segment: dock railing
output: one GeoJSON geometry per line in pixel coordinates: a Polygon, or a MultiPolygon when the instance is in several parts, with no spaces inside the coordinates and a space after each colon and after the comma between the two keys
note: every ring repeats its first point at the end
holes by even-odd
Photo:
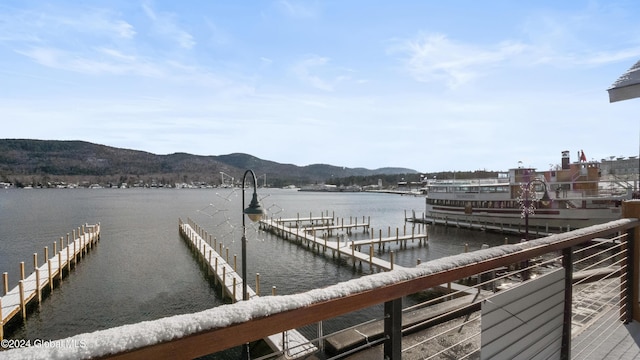
{"type": "MultiPolygon", "coordinates": [[[[376,338],[367,338],[365,344],[351,350],[380,345],[384,357],[390,359],[413,358],[417,351],[419,358],[458,357],[507,358],[545,352],[548,358],[566,359],[579,358],[595,344],[572,343],[579,333],[606,317],[611,325],[601,329],[603,342],[612,327],[640,319],[638,301],[640,252],[640,200],[623,203],[623,219],[517,244],[504,245],[422,263],[414,268],[405,268],[365,276],[327,287],[293,295],[267,296],[214,308],[200,313],[189,314],[74,336],[66,341],[85,344],[83,349],[55,348],[57,357],[68,351],[69,358],[160,359],[193,358],[222,351],[258,340],[274,333],[310,326],[322,327],[322,322],[370,307],[381,306],[382,335],[376,338]],[[408,317],[416,308],[402,309],[403,297],[437,288],[458,292],[448,293],[438,300],[440,308],[457,299],[467,305],[409,325],[408,317]],[[408,342],[402,337],[416,331],[423,331],[422,335],[408,342]],[[507,287],[497,292],[497,284],[507,287]]],[[[330,336],[318,330],[319,349],[323,349],[330,336]]],[[[42,354],[32,349],[20,349],[28,353],[15,353],[16,357],[29,354],[42,354]]],[[[327,358],[344,355],[326,354],[327,358]]],[[[37,349],[43,353],[52,349],[37,349]]]]}

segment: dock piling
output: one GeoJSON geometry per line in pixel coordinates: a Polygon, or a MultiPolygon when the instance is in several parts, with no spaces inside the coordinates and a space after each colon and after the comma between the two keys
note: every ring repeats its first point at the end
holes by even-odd
{"type": "Polygon", "coordinates": [[[223,264],[222,271],[222,282],[221,293],[221,297],[224,298],[224,293],[226,286],[226,268],[223,264]]]}
{"type": "Polygon", "coordinates": [[[62,261],[62,250],[61,250],[57,253],[58,255],[58,267],[59,281],[62,281],[63,276],[62,271],[63,266],[62,261]]]}
{"type": "Polygon", "coordinates": [[[370,272],[373,272],[373,260],[374,244],[372,241],[369,248],[369,258],[370,272]]]}
{"type": "Polygon", "coordinates": [[[256,273],[256,293],[259,297],[260,291],[260,273],[256,273]]]}
{"type": "MultiPolygon", "coordinates": [[[[4,290],[3,295],[6,295],[8,292],[8,272],[3,272],[3,286],[4,290]]],[[[0,319],[1,321],[1,317],[0,319]]]]}
{"type": "Polygon", "coordinates": [[[51,259],[49,258],[47,259],[48,275],[48,282],[50,286],[50,291],[53,291],[54,286],[53,283],[52,270],[51,259]]]}
{"type": "Polygon", "coordinates": [[[22,312],[22,317],[23,323],[26,319],[26,307],[24,289],[24,280],[20,280],[19,283],[19,288],[20,304],[21,314],[22,312]]]}
{"type": "Polygon", "coordinates": [[[235,303],[236,301],[236,293],[237,285],[236,283],[237,281],[235,277],[233,277],[233,283],[232,287],[233,291],[232,296],[232,303],[235,303]]]}
{"type": "Polygon", "coordinates": [[[394,250],[390,251],[390,269],[393,270],[394,268],[394,251],[392,251],[394,250]]]}

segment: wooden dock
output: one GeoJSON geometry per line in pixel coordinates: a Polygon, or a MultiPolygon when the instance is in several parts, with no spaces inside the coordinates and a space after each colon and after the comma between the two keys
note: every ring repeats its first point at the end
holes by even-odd
{"type": "Polygon", "coordinates": [[[289,227],[279,220],[268,219],[260,221],[262,228],[275,234],[287,240],[304,243],[324,252],[331,249],[333,256],[351,258],[354,265],[357,263],[369,263],[371,271],[375,268],[379,270],[387,271],[399,267],[393,263],[394,251],[390,251],[390,260],[388,261],[373,256],[374,248],[376,244],[381,248],[384,243],[405,241],[410,239],[424,241],[426,244],[427,234],[414,234],[384,238],[359,240],[342,242],[338,241],[328,241],[326,237],[317,237],[315,232],[306,231],[306,229],[294,228],[289,227]],[[365,254],[357,250],[358,248],[369,244],[369,253],[365,254]]]}
{"type": "MultiPolygon", "coordinates": [[[[184,241],[188,244],[206,266],[209,274],[213,274],[214,282],[221,285],[222,298],[230,298],[232,302],[243,301],[243,278],[236,272],[235,259],[232,266],[229,262],[227,248],[226,257],[221,256],[223,245],[219,243],[220,253],[215,249],[218,245],[209,234],[189,219],[186,223],[179,219],[179,232],[184,241]]],[[[283,353],[285,358],[293,359],[309,355],[317,351],[316,347],[299,332],[294,329],[282,333],[274,334],[264,339],[274,351],[283,353]]],[[[259,281],[255,291],[247,285],[247,291],[249,300],[259,295],[259,281]]]]}
{"type": "Polygon", "coordinates": [[[362,228],[364,234],[370,229],[370,219],[363,217],[361,222],[358,222],[358,217],[350,217],[348,223],[345,224],[345,218],[336,218],[334,213],[330,218],[327,211],[326,216],[324,213],[319,216],[313,216],[311,212],[308,217],[300,217],[299,212],[295,218],[279,218],[274,220],[286,226],[291,227],[304,229],[307,231],[315,231],[326,232],[328,236],[332,236],[332,232],[335,230],[344,233],[351,234],[354,229],[362,228]]]}
{"type": "Polygon", "coordinates": [[[17,286],[9,290],[8,272],[3,273],[3,295],[0,299],[0,340],[4,338],[4,327],[20,313],[23,322],[27,318],[28,305],[36,299],[39,304],[46,293],[53,291],[55,282],[61,282],[64,274],[69,274],[71,269],[75,267],[80,259],[100,240],[100,224],[94,225],[84,225],[73,231],[71,237],[68,233],[65,240],[62,236],[58,242],[53,243],[53,256],[49,257],[48,247],[44,248],[45,263],[39,265],[37,253],[33,253],[34,272],[25,278],[25,271],[24,262],[20,262],[20,279],[17,286]]]}

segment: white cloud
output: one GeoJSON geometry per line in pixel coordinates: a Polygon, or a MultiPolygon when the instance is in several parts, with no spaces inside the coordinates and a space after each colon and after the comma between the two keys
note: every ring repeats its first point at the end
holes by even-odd
{"type": "Polygon", "coordinates": [[[392,52],[400,51],[406,55],[404,60],[407,71],[418,81],[425,82],[443,81],[451,88],[457,87],[485,74],[489,68],[506,62],[512,58],[521,54],[527,50],[527,46],[517,42],[504,42],[491,46],[483,47],[450,40],[447,36],[440,34],[419,34],[416,38],[403,41],[400,45],[391,49],[392,52]]]}
{"type": "Polygon", "coordinates": [[[293,0],[278,0],[276,3],[279,9],[280,9],[287,15],[293,18],[299,18],[301,19],[315,17],[318,11],[317,8],[308,3],[303,3],[299,1],[293,0]]]}
{"type": "Polygon", "coordinates": [[[329,58],[313,55],[299,62],[293,66],[293,71],[298,77],[302,81],[309,84],[315,88],[327,91],[333,91],[333,85],[328,81],[321,78],[317,75],[313,74],[313,70],[323,67],[329,62],[329,58]]]}
{"type": "Polygon", "coordinates": [[[30,49],[22,50],[16,52],[23,55],[44,66],[56,69],[94,75],[106,74],[121,75],[127,74],[150,77],[160,77],[164,76],[166,72],[162,67],[157,64],[139,59],[134,56],[123,54],[117,50],[104,48],[99,48],[92,52],[82,53],[76,53],[70,52],[60,49],[48,47],[31,47],[30,49]],[[102,53],[108,57],[97,56],[102,53]]]}
{"type": "Polygon", "coordinates": [[[0,12],[0,42],[29,43],[34,44],[67,43],[72,39],[76,42],[89,36],[96,36],[114,40],[135,38],[136,32],[133,26],[109,10],[93,8],[74,7],[61,10],[47,7],[43,9],[39,8],[27,9],[12,12],[8,11],[0,12]]]}
{"type": "Polygon", "coordinates": [[[157,32],[161,35],[169,37],[180,45],[180,47],[187,49],[191,49],[196,43],[192,35],[181,27],[176,23],[174,14],[163,12],[156,12],[151,6],[150,2],[146,2],[141,5],[148,18],[152,20],[157,32]]]}
{"type": "Polygon", "coordinates": [[[125,38],[133,38],[136,33],[133,26],[130,24],[124,21],[119,20],[115,24],[115,29],[120,36],[120,37],[125,38]]]}

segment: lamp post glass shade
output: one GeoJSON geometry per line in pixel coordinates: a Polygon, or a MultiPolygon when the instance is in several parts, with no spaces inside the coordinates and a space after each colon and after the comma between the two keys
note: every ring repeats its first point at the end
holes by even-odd
{"type": "Polygon", "coordinates": [[[547,206],[551,203],[551,201],[546,184],[544,186],[545,190],[543,196],[540,201],[541,201],[542,205],[547,206]]]}
{"type": "Polygon", "coordinates": [[[265,212],[257,198],[257,193],[255,192],[254,191],[252,199],[248,207],[244,209],[244,214],[246,214],[252,222],[256,222],[258,221],[264,216],[265,212]]]}

